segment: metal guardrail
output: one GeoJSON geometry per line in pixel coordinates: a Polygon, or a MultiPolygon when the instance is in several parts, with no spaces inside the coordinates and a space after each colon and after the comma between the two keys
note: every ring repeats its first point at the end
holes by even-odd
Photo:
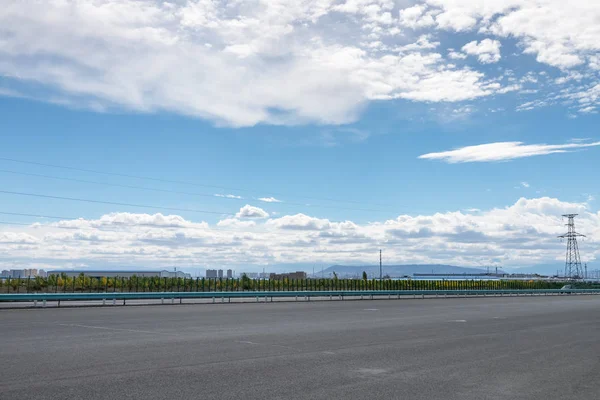
{"type": "Polygon", "coordinates": [[[246,291],[224,292],[117,292],[95,293],[39,293],[17,294],[0,294],[0,302],[62,301],[120,300],[161,299],[214,299],[249,298],[285,298],[296,297],[309,299],[313,297],[348,297],[401,296],[476,296],[499,295],[537,295],[560,294],[600,294],[600,289],[521,289],[517,290],[385,290],[353,291],[344,290],[334,291],[246,291]]]}

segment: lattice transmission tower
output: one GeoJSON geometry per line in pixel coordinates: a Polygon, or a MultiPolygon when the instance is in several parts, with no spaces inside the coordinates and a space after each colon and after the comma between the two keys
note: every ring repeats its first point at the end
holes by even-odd
{"type": "Polygon", "coordinates": [[[566,262],[565,267],[565,277],[572,279],[580,279],[584,277],[584,272],[582,267],[578,245],[577,241],[577,237],[585,237],[585,235],[577,233],[575,229],[575,224],[574,220],[577,214],[566,214],[562,216],[569,219],[567,225],[569,231],[565,234],[558,237],[567,240],[566,262]]]}

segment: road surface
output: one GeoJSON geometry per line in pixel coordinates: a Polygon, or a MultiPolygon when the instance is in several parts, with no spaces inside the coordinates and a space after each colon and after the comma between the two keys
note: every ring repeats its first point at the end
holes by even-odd
{"type": "Polygon", "coordinates": [[[187,305],[135,307],[0,310],[0,399],[346,399],[452,399],[471,400],[494,399],[597,399],[600,392],[600,296],[541,297],[352,301],[281,303],[187,305]]]}

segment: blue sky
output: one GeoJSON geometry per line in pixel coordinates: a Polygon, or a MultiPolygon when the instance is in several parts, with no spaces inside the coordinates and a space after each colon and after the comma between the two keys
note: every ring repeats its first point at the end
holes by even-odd
{"type": "MultiPolygon", "coordinates": [[[[207,194],[230,194],[245,197],[241,200],[156,192],[66,181],[1,172],[7,190],[178,207],[205,209],[234,214],[239,207],[249,202],[279,213],[308,212],[316,217],[363,222],[392,218],[400,214],[416,215],[475,208],[483,209],[506,206],[521,197],[550,196],[573,202],[587,201],[589,195],[596,196],[597,189],[592,184],[599,151],[593,148],[569,153],[525,158],[509,162],[452,164],[417,159],[423,154],[477,144],[502,141],[523,141],[527,143],[568,143],[574,135],[594,138],[595,116],[571,119],[562,112],[550,113],[546,110],[523,113],[512,112],[445,123],[435,121],[385,120],[378,118],[378,113],[389,112],[390,104],[375,105],[365,112],[359,123],[341,127],[327,126],[223,128],[195,119],[169,114],[95,113],[20,99],[2,98],[0,112],[6,132],[3,157],[13,159],[196,183],[207,187],[155,182],[65,170],[2,160],[2,170],[207,194]],[[265,204],[254,198],[273,197],[287,202],[265,204]],[[367,132],[370,136],[357,142],[352,129],[367,132]],[[334,135],[335,144],[331,143],[329,135],[334,135]]],[[[113,210],[111,206],[82,204],[77,202],[49,201],[5,194],[3,201],[12,208],[24,205],[50,215],[68,215],[75,211],[74,217],[96,217],[113,210]]],[[[217,221],[219,217],[189,213],[185,217],[217,221]]],[[[138,211],[133,206],[122,211],[138,211]]]]}
{"type": "Polygon", "coordinates": [[[49,268],[107,265],[209,267],[231,265],[268,265],[369,262],[379,247],[385,247],[391,263],[436,263],[503,267],[560,266],[563,246],[554,239],[561,230],[560,213],[578,211],[589,238],[584,260],[593,262],[600,253],[597,175],[600,146],[598,107],[600,103],[600,33],[594,23],[598,8],[568,10],[558,1],[546,0],[535,6],[515,0],[511,6],[492,3],[483,11],[474,2],[336,1],[292,7],[282,1],[240,9],[201,2],[106,1],[70,5],[72,13],[66,16],[63,3],[51,2],[34,10],[15,0],[0,15],[5,32],[0,33],[0,177],[3,191],[156,206],[152,208],[54,199],[0,193],[0,203],[4,212],[82,218],[69,232],[55,219],[2,214],[3,223],[41,223],[45,226],[0,225],[0,267],[7,268],[32,263],[49,268]],[[111,232],[111,225],[124,218],[131,225],[129,231],[111,232]],[[155,213],[177,219],[176,227],[157,224],[155,213]],[[560,26],[536,23],[562,14],[560,26]],[[486,240],[467,243],[468,233],[480,234],[486,240]],[[76,168],[63,169],[17,161],[25,161],[76,168]],[[160,227],[136,226],[149,218],[160,227]],[[35,41],[29,33],[36,31],[47,39],[35,41]],[[568,38],[561,32],[564,26],[574,29],[568,38]],[[535,15],[528,24],[522,23],[522,15],[535,15]],[[77,25],[67,38],[59,32],[77,25]],[[514,245],[523,239],[531,246],[514,245]]]}

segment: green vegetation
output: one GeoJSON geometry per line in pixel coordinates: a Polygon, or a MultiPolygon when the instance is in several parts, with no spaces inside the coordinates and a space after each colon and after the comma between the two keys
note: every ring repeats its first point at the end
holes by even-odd
{"type": "MultiPolygon", "coordinates": [[[[108,292],[198,292],[243,291],[282,291],[355,290],[491,290],[514,289],[559,289],[569,282],[512,280],[490,281],[466,280],[407,280],[377,279],[368,280],[364,272],[362,279],[339,279],[336,273],[332,279],[285,279],[281,280],[259,279],[251,279],[244,275],[238,279],[220,278],[216,279],[196,278],[191,279],[177,278],[143,277],[133,276],[129,278],[91,278],[81,274],[75,278],[64,275],[51,275],[46,278],[36,277],[32,278],[0,280],[0,293],[21,293],[108,292]]],[[[600,289],[600,284],[584,283],[571,284],[576,288],[586,289],[593,288],[600,289]]]]}

